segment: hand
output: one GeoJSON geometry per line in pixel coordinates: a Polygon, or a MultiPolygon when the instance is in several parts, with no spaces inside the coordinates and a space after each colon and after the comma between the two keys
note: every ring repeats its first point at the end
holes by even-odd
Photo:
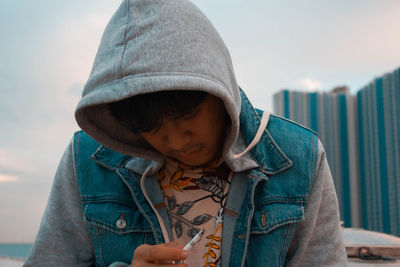
{"type": "Polygon", "coordinates": [[[174,264],[175,261],[185,260],[188,256],[188,253],[182,249],[184,247],[176,242],[167,243],[158,245],[153,245],[143,244],[136,248],[131,266],[133,267],[160,266],[183,267],[188,265],[185,264],[174,264]]]}

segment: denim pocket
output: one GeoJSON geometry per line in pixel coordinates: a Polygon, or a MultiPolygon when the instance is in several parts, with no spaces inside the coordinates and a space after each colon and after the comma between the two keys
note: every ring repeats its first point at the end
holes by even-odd
{"type": "Polygon", "coordinates": [[[269,203],[256,209],[252,218],[250,234],[246,259],[246,266],[258,267],[273,266],[273,267],[284,266],[287,251],[297,227],[298,223],[304,219],[304,207],[300,204],[292,204],[277,202],[273,203],[269,203]]]}
{"type": "Polygon", "coordinates": [[[293,204],[283,203],[277,202],[279,203],[271,203],[263,206],[255,210],[251,225],[251,234],[266,234],[283,225],[293,223],[298,223],[304,219],[304,208],[302,204],[293,204]]]}
{"type": "Polygon", "coordinates": [[[137,232],[151,232],[151,229],[145,218],[138,209],[137,207],[124,205],[116,202],[103,202],[99,203],[88,203],[85,209],[84,215],[88,223],[102,228],[106,230],[110,231],[118,235],[127,234],[137,232]]]}
{"type": "Polygon", "coordinates": [[[114,262],[119,261],[131,263],[135,249],[142,244],[155,244],[155,239],[149,224],[143,215],[136,206],[127,205],[115,199],[105,201],[96,201],[91,203],[87,203],[84,209],[84,214],[88,227],[90,233],[93,240],[93,244],[96,260],[96,266],[107,266],[114,262]]]}

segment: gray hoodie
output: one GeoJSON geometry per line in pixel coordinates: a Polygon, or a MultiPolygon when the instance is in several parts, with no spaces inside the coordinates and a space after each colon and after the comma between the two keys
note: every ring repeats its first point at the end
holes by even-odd
{"type": "MultiPolygon", "coordinates": [[[[79,126],[91,137],[106,147],[130,156],[137,156],[161,162],[164,157],[148,145],[141,136],[124,127],[111,116],[107,104],[136,95],[164,90],[202,90],[222,99],[232,122],[227,134],[223,151],[224,160],[233,171],[241,171],[258,166],[248,153],[240,157],[233,156],[247,148],[239,132],[239,118],[241,103],[240,95],[228,50],[216,30],[200,10],[187,0],[124,0],[107,25],[89,78],[83,90],[82,98],[77,107],[75,115],[79,126]]],[[[83,215],[73,159],[73,149],[71,144],[67,149],[58,168],[51,193],[37,238],[25,266],[91,266],[94,260],[91,241],[83,215]]],[[[300,224],[296,239],[291,249],[291,258],[288,265],[305,265],[312,264],[318,255],[313,255],[316,248],[309,246],[309,242],[323,238],[323,229],[315,230],[315,222],[320,211],[337,213],[337,206],[332,206],[331,202],[337,200],[322,146],[320,146],[320,176],[311,191],[310,201],[316,205],[309,205],[305,210],[306,220],[300,224]],[[325,200],[321,198],[322,192],[326,196],[325,200]]],[[[337,235],[335,251],[329,252],[338,258],[338,266],[343,266],[344,252],[340,235],[337,235]]],[[[335,227],[327,222],[319,222],[325,227],[335,227]]]]}
{"type": "Polygon", "coordinates": [[[232,123],[225,144],[224,154],[229,165],[236,170],[232,158],[234,143],[237,139],[239,130],[240,96],[229,53],[223,41],[208,19],[204,16],[198,8],[188,1],[174,0],[165,1],[148,0],[146,1],[124,1],[114,15],[106,28],[88,81],[85,86],[82,99],[79,103],[76,112],[76,119],[80,127],[94,139],[111,149],[129,155],[144,157],[154,160],[161,160],[162,156],[145,142],[141,136],[120,125],[110,114],[106,103],[117,101],[136,95],[164,90],[202,90],[221,98],[224,102],[232,123]]]}

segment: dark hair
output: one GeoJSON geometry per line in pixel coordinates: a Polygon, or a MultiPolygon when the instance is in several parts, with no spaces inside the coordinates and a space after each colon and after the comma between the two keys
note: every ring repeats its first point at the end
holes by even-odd
{"type": "Polygon", "coordinates": [[[109,106],[111,113],[122,125],[136,132],[147,132],[160,129],[163,123],[164,119],[177,119],[189,115],[206,99],[207,93],[202,91],[173,90],[175,91],[162,91],[153,93],[137,95],[117,102],[110,103],[109,106]]]}

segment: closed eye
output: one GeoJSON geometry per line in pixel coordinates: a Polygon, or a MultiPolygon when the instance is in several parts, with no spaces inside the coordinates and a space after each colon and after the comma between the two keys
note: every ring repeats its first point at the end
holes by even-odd
{"type": "Polygon", "coordinates": [[[183,119],[187,120],[192,119],[197,116],[200,111],[200,108],[198,107],[194,110],[192,110],[194,111],[181,117],[183,119]]]}

